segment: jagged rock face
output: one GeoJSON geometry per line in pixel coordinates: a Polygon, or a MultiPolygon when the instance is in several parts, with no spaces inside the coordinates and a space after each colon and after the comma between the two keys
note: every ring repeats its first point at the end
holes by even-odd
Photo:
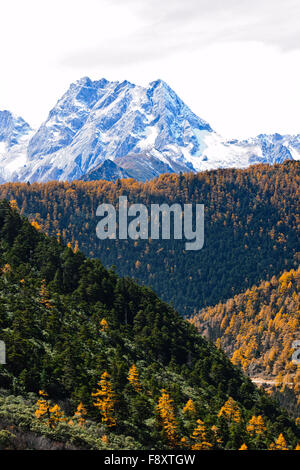
{"type": "Polygon", "coordinates": [[[118,179],[130,178],[132,176],[128,172],[110,160],[106,160],[90,171],[82,177],[82,181],[90,181],[107,180],[115,182],[118,179]]]}
{"type": "Polygon", "coordinates": [[[68,180],[79,179],[90,173],[106,160],[114,161],[119,168],[104,167],[99,174],[113,179],[117,173],[143,180],[151,178],[165,172],[196,171],[224,167],[246,167],[251,164],[265,162],[271,163],[283,161],[287,159],[298,159],[300,155],[300,136],[260,135],[255,138],[241,141],[236,140],[230,141],[224,139],[212,130],[209,124],[194,114],[165,82],[158,80],[150,83],[148,87],[137,86],[127,81],[121,82],[111,82],[104,79],[93,81],[86,77],[72,84],[69,89],[50,112],[48,118],[34,134],[31,127],[20,118],[12,119],[9,111],[0,112],[0,141],[5,143],[0,152],[0,178],[4,181],[31,181],[68,180]]]}
{"type": "Polygon", "coordinates": [[[10,148],[18,144],[23,137],[27,135],[31,130],[30,126],[20,117],[16,117],[10,111],[4,110],[6,111],[0,111],[0,142],[6,144],[8,148],[10,148]]]}
{"type": "Polygon", "coordinates": [[[13,181],[17,179],[18,175],[16,172],[26,161],[26,154],[28,142],[33,132],[29,124],[19,117],[6,110],[0,112],[0,183],[7,181],[13,181]]]}
{"type": "Polygon", "coordinates": [[[102,80],[93,82],[87,77],[71,85],[68,91],[51,111],[47,120],[30,140],[28,147],[28,157],[32,164],[27,174],[30,179],[48,179],[59,174],[59,179],[72,179],[80,177],[107,159],[113,160],[131,155],[144,153],[146,162],[148,155],[166,163],[172,168],[174,160],[179,160],[184,170],[194,169],[184,157],[184,152],[189,151],[193,156],[201,148],[195,133],[197,131],[211,132],[210,126],[191,112],[188,108],[163,81],[152,82],[147,89],[125,81],[121,83],[102,80]]]}

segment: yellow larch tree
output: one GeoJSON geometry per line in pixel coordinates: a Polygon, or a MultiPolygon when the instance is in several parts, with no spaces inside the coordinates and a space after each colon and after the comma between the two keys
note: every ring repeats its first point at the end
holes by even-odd
{"type": "Polygon", "coordinates": [[[231,396],[229,398],[221,408],[218,414],[218,417],[223,417],[229,421],[239,423],[241,420],[241,412],[238,405],[231,396]]]}
{"type": "Polygon", "coordinates": [[[39,393],[40,397],[36,404],[38,407],[38,408],[35,412],[35,416],[38,418],[48,417],[49,419],[49,414],[50,404],[46,398],[48,397],[48,394],[46,393],[42,390],[40,390],[39,393]]]}
{"type": "Polygon", "coordinates": [[[96,398],[96,399],[93,405],[98,408],[100,413],[102,416],[102,421],[109,427],[114,427],[116,424],[116,419],[114,415],[115,398],[115,394],[112,389],[112,386],[110,380],[110,376],[106,371],[101,375],[101,379],[98,383],[99,388],[93,393],[91,395],[96,398]]]}
{"type": "Polygon", "coordinates": [[[192,446],[192,450],[209,450],[212,448],[212,444],[207,440],[206,435],[206,428],[204,422],[200,419],[197,420],[197,425],[194,430],[191,436],[189,437],[194,440],[194,444],[192,446]]]}
{"type": "Polygon", "coordinates": [[[282,433],[281,433],[277,439],[275,443],[272,443],[269,448],[271,450],[289,450],[289,448],[287,446],[286,440],[285,439],[282,433]]]}
{"type": "Polygon", "coordinates": [[[177,441],[177,429],[178,425],[176,419],[173,405],[173,401],[170,397],[169,393],[164,389],[162,389],[160,397],[158,403],[157,408],[166,435],[168,439],[172,446],[175,446],[177,441]]]}
{"type": "Polygon", "coordinates": [[[60,422],[65,421],[65,417],[63,412],[59,406],[59,405],[56,404],[49,408],[50,416],[48,423],[49,421],[49,426],[53,428],[60,422]]]}
{"type": "Polygon", "coordinates": [[[240,450],[248,450],[248,448],[246,444],[244,442],[239,449],[240,450]]]}
{"type": "Polygon", "coordinates": [[[109,328],[107,320],[105,318],[102,318],[101,322],[100,320],[100,331],[105,332],[107,332],[109,328]]]}
{"type": "Polygon", "coordinates": [[[11,209],[19,211],[17,210],[19,210],[18,205],[16,199],[11,199],[9,203],[9,204],[11,208],[11,209]]]}
{"type": "Polygon", "coordinates": [[[253,416],[250,420],[246,427],[247,432],[253,436],[262,434],[266,431],[266,427],[263,419],[262,416],[258,415],[260,416],[253,416]]]}
{"type": "Polygon", "coordinates": [[[211,430],[213,434],[213,441],[216,446],[221,445],[223,442],[220,435],[220,429],[215,425],[214,424],[211,428],[211,430]]]}
{"type": "Polygon", "coordinates": [[[139,380],[139,373],[137,368],[134,363],[130,368],[129,370],[128,379],[129,382],[132,386],[136,392],[141,392],[141,386],[139,380]]]}
{"type": "Polygon", "coordinates": [[[79,425],[79,426],[84,427],[86,422],[85,415],[86,417],[87,411],[82,402],[80,402],[74,415],[75,419],[76,418],[79,425]]]}
{"type": "Polygon", "coordinates": [[[63,412],[62,412],[60,407],[56,404],[52,405],[48,399],[48,394],[42,390],[39,391],[40,398],[36,404],[38,408],[35,412],[35,416],[39,419],[46,419],[46,424],[50,427],[54,429],[59,422],[65,421],[65,417],[63,412]]]}
{"type": "Polygon", "coordinates": [[[31,223],[31,224],[36,230],[40,231],[42,227],[41,226],[36,220],[32,220],[31,223]]]}
{"type": "Polygon", "coordinates": [[[194,416],[196,413],[196,409],[194,403],[192,399],[189,399],[182,410],[183,414],[186,414],[190,416],[194,416]]]}

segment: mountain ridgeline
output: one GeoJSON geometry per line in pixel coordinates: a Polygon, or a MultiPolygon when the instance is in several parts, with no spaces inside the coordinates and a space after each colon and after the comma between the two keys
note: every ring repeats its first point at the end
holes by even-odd
{"type": "Polygon", "coordinates": [[[118,273],[123,276],[129,276],[154,289],[163,300],[171,302],[182,315],[189,315],[208,305],[213,305],[247,289],[263,280],[268,280],[274,275],[278,275],[285,269],[298,267],[299,256],[297,252],[299,193],[299,162],[288,161],[281,164],[271,165],[256,165],[244,170],[224,169],[185,175],[165,174],[147,183],[139,183],[132,179],[118,180],[114,183],[105,181],[50,182],[43,184],[7,183],[0,186],[0,197],[15,201],[21,212],[36,222],[42,231],[60,238],[63,242],[78,246],[89,257],[100,258],[105,266],[116,266],[118,273]],[[98,205],[105,202],[117,205],[119,195],[127,195],[129,203],[142,203],[149,207],[151,203],[168,204],[200,203],[205,205],[205,234],[204,247],[199,251],[185,251],[183,240],[99,240],[96,235],[96,226],[99,220],[95,213],[98,205]]]}
{"type": "Polygon", "coordinates": [[[15,181],[45,182],[53,180],[70,181],[77,179],[97,179],[101,176],[113,181],[118,173],[125,177],[133,177],[138,180],[145,181],[164,173],[194,172],[209,169],[230,167],[245,168],[252,164],[265,163],[280,163],[286,160],[300,160],[300,135],[261,134],[256,137],[243,140],[227,140],[216,133],[206,121],[199,117],[186,105],[169,85],[162,80],[155,80],[145,87],[133,84],[126,80],[121,82],[102,79],[93,81],[86,76],[71,85],[50,111],[46,119],[35,131],[21,118],[15,116],[8,111],[0,111],[0,182],[15,181]],[[115,163],[102,168],[102,164],[109,160],[115,163]]]}
{"type": "Polygon", "coordinates": [[[0,337],[6,344],[7,360],[5,365],[0,365],[0,448],[31,448],[42,443],[48,448],[131,449],[150,448],[238,449],[242,446],[252,449],[268,448],[272,447],[294,449],[300,438],[300,428],[262,391],[258,389],[227,358],[224,353],[201,337],[197,330],[147,288],[139,286],[128,278],[119,278],[113,270],[106,270],[99,260],[88,259],[79,251],[63,245],[53,237],[47,237],[19,215],[14,202],[1,201],[0,206],[0,337]]]}

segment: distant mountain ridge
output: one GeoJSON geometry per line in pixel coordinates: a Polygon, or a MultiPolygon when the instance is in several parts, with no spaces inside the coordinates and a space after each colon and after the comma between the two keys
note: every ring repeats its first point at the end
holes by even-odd
{"type": "Polygon", "coordinates": [[[122,168],[117,165],[110,159],[105,160],[96,167],[91,170],[87,173],[81,178],[84,181],[92,181],[105,180],[116,181],[117,179],[128,178],[132,176],[122,168]]]}
{"type": "Polygon", "coordinates": [[[116,82],[104,79],[93,81],[87,76],[72,84],[50,112],[45,122],[35,131],[21,118],[13,116],[9,111],[0,111],[0,182],[9,181],[37,181],[87,179],[89,174],[106,160],[113,161],[120,169],[111,166],[111,172],[106,167],[105,178],[114,180],[114,175],[119,172],[122,177],[134,177],[140,180],[147,180],[166,172],[193,172],[210,169],[229,167],[244,168],[255,163],[280,163],[286,160],[298,160],[300,156],[300,134],[293,136],[276,134],[272,135],[262,135],[246,140],[226,140],[215,132],[208,123],[194,114],[164,81],[158,80],[152,82],[145,88],[126,81],[116,82]]]}

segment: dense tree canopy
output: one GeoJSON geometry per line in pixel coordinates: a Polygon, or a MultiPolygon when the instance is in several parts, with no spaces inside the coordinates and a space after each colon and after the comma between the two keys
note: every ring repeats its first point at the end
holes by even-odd
{"type": "Polygon", "coordinates": [[[129,278],[119,278],[113,270],[106,270],[99,260],[89,260],[79,251],[63,245],[54,237],[48,237],[19,216],[18,211],[3,200],[0,204],[0,334],[7,347],[7,365],[0,365],[0,428],[4,428],[0,437],[0,442],[13,442],[12,434],[23,429],[41,433],[51,438],[70,440],[85,448],[189,448],[196,447],[238,449],[244,444],[249,448],[268,448],[271,444],[275,445],[282,433],[288,448],[295,448],[300,437],[300,429],[264,392],[256,388],[227,358],[224,353],[201,337],[196,328],[163,302],[148,288],[139,286],[129,278]],[[246,430],[252,416],[261,416],[268,431],[259,440],[246,430]],[[238,414],[239,420],[232,419],[219,410],[231,408],[238,414]]]}
{"type": "Polygon", "coordinates": [[[264,378],[276,387],[277,392],[281,391],[281,400],[296,416],[300,417],[300,365],[292,361],[294,341],[299,340],[300,322],[300,267],[296,270],[285,271],[278,279],[274,276],[268,281],[263,282],[258,286],[254,286],[245,292],[213,307],[204,308],[197,314],[190,318],[190,322],[198,327],[199,331],[223,349],[231,358],[233,363],[239,366],[250,376],[264,378]]]}
{"type": "Polygon", "coordinates": [[[131,180],[119,180],[114,183],[105,181],[85,182],[80,181],[66,182],[51,182],[43,184],[7,183],[0,186],[0,197],[15,201],[22,214],[29,216],[36,226],[50,235],[54,235],[92,258],[100,258],[105,267],[116,266],[117,272],[123,276],[129,276],[153,288],[162,299],[172,303],[181,314],[191,314],[206,305],[214,305],[220,301],[228,299],[255,284],[279,274],[285,269],[290,269],[298,266],[297,241],[297,232],[299,225],[299,161],[287,161],[282,164],[271,165],[256,165],[244,170],[223,169],[183,175],[165,174],[149,182],[141,183],[131,180]],[[203,203],[205,207],[205,240],[203,249],[199,251],[185,251],[184,242],[180,240],[110,240],[100,241],[96,236],[96,225],[99,220],[95,213],[99,203],[110,202],[116,205],[120,195],[127,195],[129,203],[144,203],[148,206],[152,203],[203,203]]]}

